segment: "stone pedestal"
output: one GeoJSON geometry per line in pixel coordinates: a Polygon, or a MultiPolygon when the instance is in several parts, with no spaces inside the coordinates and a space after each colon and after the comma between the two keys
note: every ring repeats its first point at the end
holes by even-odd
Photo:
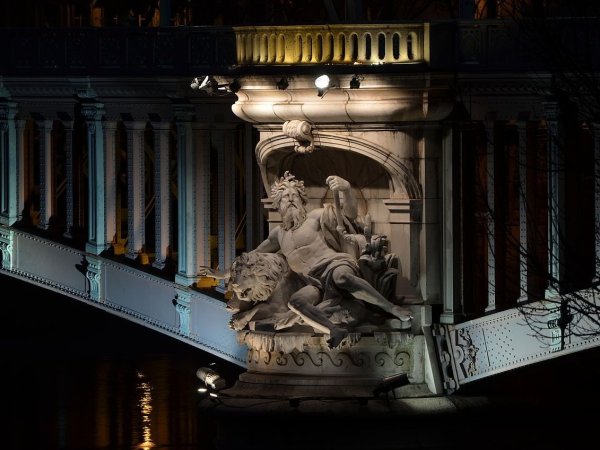
{"type": "Polygon", "coordinates": [[[221,392],[223,396],[243,398],[286,398],[290,399],[323,398],[372,398],[376,387],[386,378],[406,374],[409,383],[387,390],[402,397],[415,397],[431,395],[426,383],[424,356],[424,335],[416,336],[406,332],[377,332],[370,335],[349,335],[348,342],[337,349],[329,350],[325,337],[304,333],[287,333],[240,331],[237,339],[248,346],[247,372],[242,373],[234,386],[221,392]]]}

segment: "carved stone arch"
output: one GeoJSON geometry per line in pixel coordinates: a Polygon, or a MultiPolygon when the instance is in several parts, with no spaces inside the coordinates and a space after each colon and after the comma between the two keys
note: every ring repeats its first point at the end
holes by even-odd
{"type": "Polygon", "coordinates": [[[268,191],[271,185],[283,172],[283,166],[289,166],[289,158],[313,158],[318,159],[318,155],[325,150],[343,153],[355,156],[359,155],[376,164],[379,170],[385,173],[390,183],[390,198],[422,199],[422,190],[419,183],[408,166],[390,150],[383,148],[363,139],[346,135],[327,133],[315,133],[315,152],[310,155],[299,155],[294,153],[295,141],[286,135],[278,135],[261,140],[256,147],[256,155],[265,187],[268,191]]]}

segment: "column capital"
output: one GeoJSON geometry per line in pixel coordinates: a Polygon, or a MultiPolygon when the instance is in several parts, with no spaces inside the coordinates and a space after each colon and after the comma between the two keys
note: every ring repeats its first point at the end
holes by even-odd
{"type": "Polygon", "coordinates": [[[193,105],[187,104],[173,104],[173,112],[174,118],[176,122],[192,122],[195,118],[195,109],[193,105]]]}
{"type": "Polygon", "coordinates": [[[549,121],[554,121],[558,120],[558,115],[560,110],[559,106],[558,101],[551,99],[542,102],[543,112],[545,118],[549,121]]]}
{"type": "Polygon", "coordinates": [[[82,104],[81,112],[86,122],[100,120],[105,113],[104,104],[96,102],[86,103],[82,104]]]}
{"type": "Polygon", "coordinates": [[[12,120],[15,118],[17,111],[17,103],[8,101],[4,101],[0,103],[0,121],[12,120]]]}

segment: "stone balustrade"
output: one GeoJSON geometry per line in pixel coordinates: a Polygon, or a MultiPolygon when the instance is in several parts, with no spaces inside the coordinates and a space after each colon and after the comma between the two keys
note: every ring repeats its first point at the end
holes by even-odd
{"type": "Polygon", "coordinates": [[[238,65],[319,64],[375,64],[429,62],[429,23],[416,23],[414,24],[393,24],[345,25],[235,27],[237,59],[238,65]]]}

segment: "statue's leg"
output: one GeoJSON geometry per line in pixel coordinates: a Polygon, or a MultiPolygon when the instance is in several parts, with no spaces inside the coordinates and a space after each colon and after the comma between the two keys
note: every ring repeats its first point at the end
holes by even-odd
{"type": "Polygon", "coordinates": [[[305,322],[317,330],[330,335],[328,342],[329,348],[334,348],[338,346],[348,333],[345,329],[335,326],[329,319],[325,313],[316,306],[321,300],[321,294],[320,290],[313,286],[305,286],[291,296],[288,306],[293,311],[303,318],[305,322]]]}
{"type": "Polygon", "coordinates": [[[412,318],[410,310],[394,304],[388,300],[369,283],[355,274],[351,268],[346,266],[340,266],[335,268],[332,274],[333,281],[337,287],[348,292],[354,297],[365,302],[372,304],[393,315],[401,320],[407,321],[412,318]]]}

